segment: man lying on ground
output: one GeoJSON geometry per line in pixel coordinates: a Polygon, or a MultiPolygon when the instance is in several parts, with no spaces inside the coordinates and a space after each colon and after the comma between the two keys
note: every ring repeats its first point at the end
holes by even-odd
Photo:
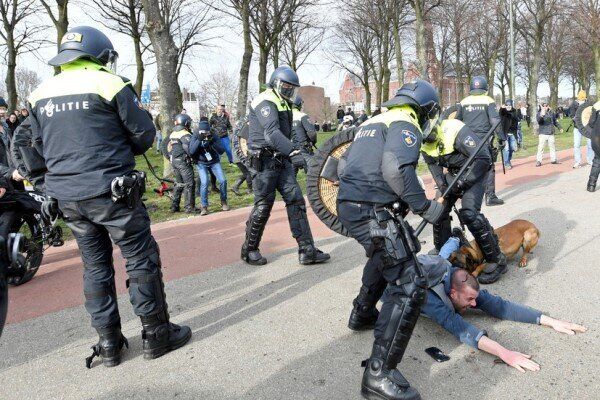
{"type": "MultiPolygon", "coordinates": [[[[541,368],[529,355],[507,349],[487,336],[487,332],[476,327],[463,319],[462,315],[470,308],[476,308],[491,316],[501,319],[540,325],[551,327],[557,332],[573,335],[577,332],[585,332],[588,328],[576,324],[552,318],[535,309],[516,303],[505,300],[498,296],[490,294],[487,290],[479,290],[479,284],[476,279],[465,270],[453,267],[449,262],[445,262],[447,269],[442,281],[437,285],[428,290],[427,299],[421,312],[432,319],[464,343],[499,357],[507,364],[522,372],[526,370],[537,371],[541,368]]],[[[431,257],[447,259],[460,245],[460,240],[455,237],[451,237],[442,248],[438,256],[419,256],[423,263],[428,264],[424,258],[431,257]]]]}

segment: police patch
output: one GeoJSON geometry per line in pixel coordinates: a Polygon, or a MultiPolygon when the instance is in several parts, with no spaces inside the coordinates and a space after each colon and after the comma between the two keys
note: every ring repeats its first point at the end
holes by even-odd
{"type": "Polygon", "coordinates": [[[69,42],[76,42],[81,43],[83,38],[81,34],[71,32],[73,33],[68,33],[62,37],[61,44],[63,44],[69,42]]]}
{"type": "Polygon", "coordinates": [[[260,109],[260,114],[261,112],[262,116],[266,118],[270,115],[271,111],[271,107],[269,106],[264,106],[260,109]]]}
{"type": "Polygon", "coordinates": [[[471,136],[467,136],[464,140],[464,145],[468,147],[475,147],[476,145],[475,141],[471,136]]]}
{"type": "Polygon", "coordinates": [[[410,147],[414,146],[417,142],[417,138],[415,134],[407,130],[403,130],[402,133],[402,137],[407,146],[410,147]]]}

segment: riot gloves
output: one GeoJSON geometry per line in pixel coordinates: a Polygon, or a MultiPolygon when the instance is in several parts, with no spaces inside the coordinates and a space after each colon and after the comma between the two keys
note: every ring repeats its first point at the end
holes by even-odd
{"type": "Polygon", "coordinates": [[[46,197],[46,199],[42,202],[41,207],[41,214],[44,220],[50,223],[54,223],[61,215],[58,205],[58,201],[51,197],[46,197]]]}
{"type": "Polygon", "coordinates": [[[420,215],[424,220],[432,224],[437,223],[443,215],[445,208],[444,204],[440,203],[435,200],[431,200],[428,208],[423,212],[420,215]]]}
{"type": "MultiPolygon", "coordinates": [[[[453,187],[449,194],[450,194],[456,197],[461,197],[466,189],[468,188],[466,183],[464,179],[459,179],[453,187]]],[[[445,173],[446,188],[449,187],[455,178],[456,177],[451,174],[447,173],[446,175],[445,173]]]]}
{"type": "Polygon", "coordinates": [[[304,157],[299,150],[294,150],[289,156],[291,162],[296,169],[304,169],[306,172],[307,166],[306,161],[304,157]]]}

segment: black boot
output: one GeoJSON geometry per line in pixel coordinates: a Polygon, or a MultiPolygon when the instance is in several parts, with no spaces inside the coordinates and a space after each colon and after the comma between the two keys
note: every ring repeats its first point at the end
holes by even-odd
{"type": "Polygon", "coordinates": [[[456,227],[452,229],[452,236],[458,238],[460,242],[460,247],[466,246],[470,247],[470,244],[466,238],[464,231],[460,228],[456,227]]]}
{"type": "Polygon", "coordinates": [[[499,257],[498,262],[488,263],[484,270],[477,278],[478,282],[482,284],[491,284],[495,282],[500,279],[501,275],[507,272],[507,262],[506,258],[504,254],[500,253],[499,257]]]}
{"type": "Polygon", "coordinates": [[[383,281],[381,286],[372,290],[365,286],[362,286],[358,295],[353,302],[353,308],[349,318],[348,327],[352,330],[357,331],[373,329],[379,316],[379,312],[376,307],[376,305],[380,298],[386,285],[386,281],[383,281]]]}
{"type": "Polygon", "coordinates": [[[241,176],[243,177],[238,178],[234,184],[231,190],[232,190],[232,192],[239,196],[241,196],[241,194],[239,190],[241,185],[245,180],[245,176],[241,176]]]}
{"type": "Polygon", "coordinates": [[[474,222],[470,224],[469,228],[480,248],[484,256],[485,260],[488,264],[483,273],[478,276],[478,281],[483,284],[487,284],[492,283],[498,280],[502,274],[506,272],[507,268],[507,261],[505,256],[501,251],[499,246],[498,239],[493,230],[493,228],[483,214],[478,214],[474,222]]]}
{"type": "Polygon", "coordinates": [[[600,166],[597,166],[595,162],[594,163],[590,172],[590,174],[587,186],[587,191],[592,192],[594,192],[596,188],[597,181],[600,174],[600,166]]]}
{"type": "Polygon", "coordinates": [[[327,261],[331,258],[329,254],[325,253],[318,249],[312,244],[308,244],[299,247],[299,263],[302,265],[309,265],[322,263],[327,261]]]}
{"type": "Polygon", "coordinates": [[[171,351],[179,348],[186,344],[190,339],[192,333],[190,328],[186,326],[180,326],[169,322],[169,317],[167,311],[149,316],[141,316],[140,318],[143,326],[142,335],[144,359],[155,359],[171,351]]]}
{"type": "Polygon", "coordinates": [[[437,255],[442,247],[451,236],[451,218],[449,214],[445,214],[445,216],[437,223],[433,225],[433,238],[435,249],[437,252],[432,255],[437,255]]]}
{"type": "Polygon", "coordinates": [[[485,196],[485,202],[486,206],[490,206],[503,205],[504,203],[504,201],[498,198],[495,193],[492,193],[488,195],[487,193],[485,196]]]}
{"type": "Polygon", "coordinates": [[[246,245],[243,245],[241,252],[241,256],[242,260],[251,265],[257,266],[261,266],[267,264],[267,259],[262,256],[259,250],[249,250],[246,245]]]}
{"type": "Polygon", "coordinates": [[[93,354],[86,358],[86,368],[91,368],[93,360],[97,356],[101,357],[103,365],[106,367],[113,367],[119,365],[121,361],[121,351],[124,345],[128,349],[128,340],[122,335],[120,326],[105,328],[96,328],[99,335],[99,341],[96,345],[92,346],[93,354]]]}

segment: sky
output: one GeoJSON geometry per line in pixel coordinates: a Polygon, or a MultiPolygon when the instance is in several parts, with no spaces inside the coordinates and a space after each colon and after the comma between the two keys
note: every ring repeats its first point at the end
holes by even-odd
{"type": "MultiPolygon", "coordinates": [[[[243,43],[241,35],[241,27],[236,22],[226,18],[221,23],[221,27],[211,32],[210,36],[217,37],[207,42],[207,46],[196,50],[190,61],[192,71],[183,68],[180,78],[180,86],[195,90],[214,73],[224,70],[228,72],[233,78],[237,77],[243,52],[243,43]]],[[[307,61],[298,71],[302,85],[312,84],[323,87],[327,96],[331,97],[333,102],[337,102],[340,98],[338,92],[345,74],[325,58],[325,49],[331,46],[324,44],[321,49],[315,51],[308,57],[307,61]]],[[[131,39],[125,35],[109,31],[92,20],[84,13],[80,7],[70,7],[69,14],[71,27],[82,25],[90,25],[102,30],[108,34],[119,54],[118,73],[131,79],[135,79],[135,64],[131,39]]],[[[42,79],[52,76],[53,70],[44,63],[55,54],[56,49],[53,45],[40,50],[38,55],[26,54],[21,56],[19,64],[36,71],[42,79]]],[[[147,65],[144,85],[149,84],[153,89],[157,87],[156,70],[155,65],[147,65]]],[[[256,91],[258,87],[257,80],[258,70],[257,61],[259,56],[255,53],[250,74],[251,83],[250,88],[256,91]]],[[[559,90],[559,94],[562,98],[571,96],[571,88],[567,81],[563,81],[559,90]]],[[[546,83],[541,83],[538,93],[540,97],[549,95],[549,88],[546,83]]],[[[525,94],[525,86],[517,84],[517,94],[525,94]]],[[[52,37],[55,31],[53,26],[48,32],[48,36],[52,37]]],[[[40,5],[40,13],[44,12],[40,5]]]]}

